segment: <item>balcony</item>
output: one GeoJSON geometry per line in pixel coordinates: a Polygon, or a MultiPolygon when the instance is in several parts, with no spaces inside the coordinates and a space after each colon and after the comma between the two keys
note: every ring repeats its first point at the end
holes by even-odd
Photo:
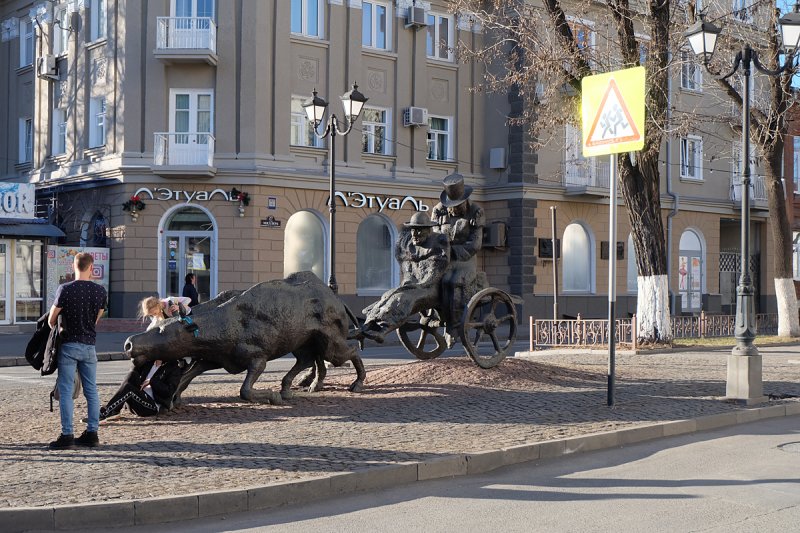
{"type": "Polygon", "coordinates": [[[214,165],[215,139],[211,133],[192,133],[163,132],[154,134],[154,160],[153,173],[165,177],[215,177],[217,169],[214,165]]]}
{"type": "Polygon", "coordinates": [[[180,63],[206,63],[213,66],[217,65],[216,32],[216,25],[210,17],[157,17],[157,33],[156,48],[154,52],[155,57],[167,64],[180,63]]]}
{"type": "Polygon", "coordinates": [[[562,162],[562,184],[566,189],[565,194],[569,196],[574,195],[603,196],[608,196],[610,185],[610,170],[608,161],[599,161],[596,159],[581,159],[562,162]]]}
{"type": "MultiPolygon", "coordinates": [[[[766,188],[763,176],[755,176],[751,176],[750,193],[750,199],[753,204],[767,205],[767,195],[766,188]]],[[[732,175],[730,185],[730,199],[734,202],[735,206],[740,206],[742,199],[742,189],[741,178],[736,175],[732,175]]]]}

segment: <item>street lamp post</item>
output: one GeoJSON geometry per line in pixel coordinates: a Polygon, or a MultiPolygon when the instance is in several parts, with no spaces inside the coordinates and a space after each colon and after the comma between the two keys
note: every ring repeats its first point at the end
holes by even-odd
{"type": "MultiPolygon", "coordinates": [[[[734,335],[737,343],[728,358],[726,397],[747,404],[764,402],[761,357],[754,341],[756,335],[754,291],[749,267],[750,233],[750,189],[751,179],[750,156],[750,79],[752,66],[764,74],[776,77],[786,70],[789,62],[775,71],[762,66],[757,52],[745,43],[742,50],[734,57],[732,70],[719,79],[727,79],[742,67],[744,78],[742,94],[742,146],[741,173],[742,177],[740,278],[737,290],[737,302],[734,335]]],[[[721,29],[709,22],[701,15],[699,20],[689,28],[684,34],[696,56],[701,57],[706,70],[713,75],[708,64],[716,45],[721,29]]],[[[800,4],[793,12],[779,19],[784,49],[795,50],[800,42],[800,4]]]]}
{"type": "Polygon", "coordinates": [[[318,130],[328,106],[328,102],[319,96],[315,88],[312,98],[302,104],[313,127],[315,135],[320,138],[330,137],[328,162],[329,166],[329,280],[329,288],[336,294],[338,290],[335,274],[335,215],[336,209],[335,164],[335,140],[338,135],[347,135],[352,130],[352,126],[359,117],[365,103],[368,99],[358,91],[358,87],[355,83],[352,89],[341,97],[345,115],[344,121],[340,123],[335,114],[331,114],[327,124],[322,132],[318,130]]]}

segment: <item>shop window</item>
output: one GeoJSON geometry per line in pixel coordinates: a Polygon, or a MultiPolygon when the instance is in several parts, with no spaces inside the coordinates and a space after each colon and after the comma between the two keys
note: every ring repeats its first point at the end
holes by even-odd
{"type": "Polygon", "coordinates": [[[357,289],[360,294],[367,294],[374,290],[374,294],[380,294],[396,285],[395,262],[393,255],[395,236],[394,227],[380,215],[372,215],[363,220],[359,226],[357,233],[357,289]]]}
{"type": "Polygon", "coordinates": [[[678,268],[678,289],[682,304],[681,309],[685,312],[700,312],[702,305],[702,299],[704,272],[703,247],[699,234],[693,230],[685,230],[681,235],[679,247],[678,268]]]}
{"type": "Polygon", "coordinates": [[[21,240],[16,242],[14,285],[14,292],[16,308],[16,322],[35,322],[42,315],[42,244],[38,242],[21,240]]]}
{"type": "Polygon", "coordinates": [[[563,291],[568,292],[591,292],[593,287],[593,241],[587,230],[579,223],[570,223],[565,230],[563,238],[563,291]]]}
{"type": "Polygon", "coordinates": [[[325,280],[326,268],[326,253],[325,228],[320,218],[310,211],[300,211],[290,217],[286,225],[284,240],[284,278],[293,273],[304,271],[311,271],[322,280],[325,280]]]}

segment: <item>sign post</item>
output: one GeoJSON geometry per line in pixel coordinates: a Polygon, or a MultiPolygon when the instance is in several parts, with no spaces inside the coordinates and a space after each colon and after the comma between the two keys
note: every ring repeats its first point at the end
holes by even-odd
{"type": "MultiPolygon", "coordinates": [[[[645,110],[645,70],[643,66],[582,78],[582,121],[583,157],[610,155],[609,190],[609,246],[616,244],[617,216],[617,154],[621,152],[640,151],[644,144],[645,110]]],[[[608,325],[609,359],[608,366],[607,406],[614,406],[616,329],[615,316],[616,288],[616,255],[609,252],[608,325]]]]}

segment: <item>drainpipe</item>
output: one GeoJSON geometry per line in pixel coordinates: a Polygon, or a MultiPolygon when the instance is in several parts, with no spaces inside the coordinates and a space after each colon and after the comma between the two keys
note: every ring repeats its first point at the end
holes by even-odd
{"type": "MultiPolygon", "coordinates": [[[[673,217],[676,216],[679,210],[679,195],[672,190],[671,140],[671,135],[668,135],[666,141],[666,189],[667,195],[671,197],[672,201],[672,210],[667,216],[667,264],[668,288],[670,287],[672,268],[673,217]]],[[[669,128],[671,121],[671,113],[672,81],[671,76],[668,76],[666,121],[669,128]]],[[[668,289],[671,311],[671,315],[677,311],[676,302],[676,296],[671,289],[668,289]]],[[[672,58],[672,53],[668,52],[668,64],[672,58]]]]}

